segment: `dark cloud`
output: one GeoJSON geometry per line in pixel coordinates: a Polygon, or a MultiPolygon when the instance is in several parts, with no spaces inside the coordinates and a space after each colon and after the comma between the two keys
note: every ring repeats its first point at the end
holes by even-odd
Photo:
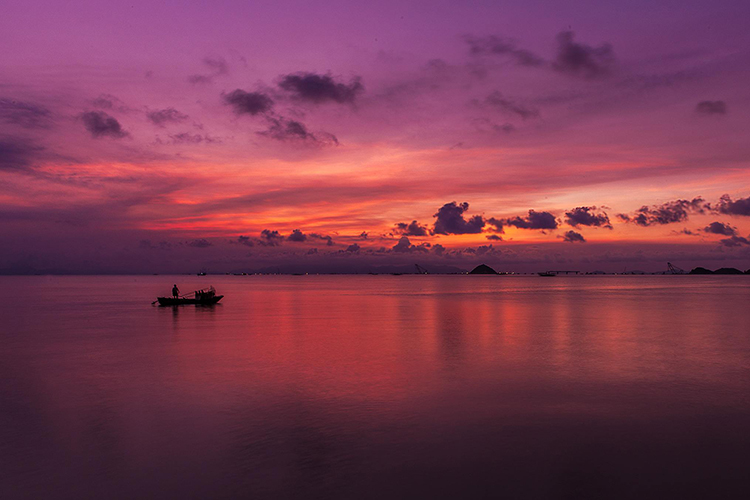
{"type": "Polygon", "coordinates": [[[151,111],[147,113],[148,119],[156,125],[162,127],[170,123],[181,123],[188,119],[188,115],[182,113],[175,109],[170,107],[161,110],[151,111]]]}
{"type": "Polygon", "coordinates": [[[589,79],[599,78],[608,75],[614,62],[614,54],[611,44],[605,43],[598,47],[594,47],[579,43],[574,41],[575,34],[571,31],[565,31],[557,34],[558,50],[553,67],[557,71],[589,79]]]}
{"type": "Polygon", "coordinates": [[[50,127],[52,123],[52,119],[51,112],[46,108],[36,104],[14,100],[15,99],[0,98],[0,122],[28,129],[45,129],[50,127]]]}
{"type": "Polygon", "coordinates": [[[593,206],[591,207],[578,207],[570,211],[565,213],[566,217],[566,221],[569,225],[574,227],[583,226],[603,227],[613,229],[609,218],[606,212],[596,213],[597,207],[593,206]]]}
{"type": "Polygon", "coordinates": [[[300,141],[321,146],[336,145],[340,144],[334,135],[325,132],[317,134],[310,133],[305,125],[298,121],[289,119],[282,117],[269,117],[267,117],[269,125],[267,130],[256,132],[259,135],[282,141],[300,141]]]}
{"type": "Polygon", "coordinates": [[[273,100],[268,96],[261,92],[246,92],[241,89],[237,89],[227,94],[225,93],[221,94],[225,104],[232,106],[234,112],[238,115],[246,114],[255,115],[261,114],[270,111],[273,106],[273,100]]]}
{"type": "Polygon", "coordinates": [[[499,235],[491,234],[493,235],[488,235],[485,237],[489,240],[497,241],[501,241],[503,240],[502,237],[498,236],[499,235]]]}
{"type": "Polygon", "coordinates": [[[409,238],[406,236],[402,236],[396,244],[392,247],[392,251],[399,253],[424,252],[429,252],[430,243],[423,243],[419,245],[415,245],[411,244],[409,238]]]}
{"type": "Polygon", "coordinates": [[[439,256],[442,256],[445,252],[446,250],[444,246],[440,244],[434,244],[431,249],[431,251],[435,254],[439,256]]]}
{"type": "Polygon", "coordinates": [[[12,138],[0,139],[0,171],[26,171],[31,168],[34,157],[42,148],[34,146],[30,143],[23,140],[12,138]]]}
{"type": "Polygon", "coordinates": [[[727,236],[731,236],[736,235],[736,229],[729,225],[719,222],[713,222],[706,227],[702,230],[707,233],[727,236]]]}
{"type": "Polygon", "coordinates": [[[295,97],[301,100],[317,103],[322,103],[327,101],[331,101],[339,103],[353,103],[364,88],[359,78],[355,78],[348,84],[340,83],[336,82],[330,74],[320,75],[313,73],[297,73],[284,76],[278,84],[280,88],[292,93],[295,97]]]}
{"type": "MultiPolygon", "coordinates": [[[[220,139],[206,135],[196,134],[192,134],[185,132],[173,135],[169,135],[169,143],[174,144],[198,144],[203,142],[208,143],[219,143],[222,141],[220,139]]],[[[157,138],[158,144],[163,142],[157,138]]]]}
{"type": "Polygon", "coordinates": [[[715,101],[701,101],[696,105],[695,112],[702,115],[725,115],[727,112],[727,107],[725,102],[720,100],[715,101]]]}
{"type": "Polygon", "coordinates": [[[128,133],[122,129],[121,124],[113,117],[102,111],[90,111],[81,115],[85,128],[91,133],[94,138],[106,137],[117,138],[127,137],[128,133]]]}
{"type": "Polygon", "coordinates": [[[734,235],[729,238],[723,239],[719,241],[723,246],[730,247],[737,247],[745,245],[750,245],[750,241],[746,238],[734,235]]]}
{"type": "Polygon", "coordinates": [[[529,210],[527,218],[518,217],[506,219],[505,223],[508,225],[524,229],[538,229],[542,230],[551,229],[556,229],[558,226],[558,222],[554,215],[549,212],[544,211],[538,212],[534,210],[529,210]]]}
{"type": "Polygon", "coordinates": [[[476,215],[467,220],[462,215],[469,209],[469,204],[465,202],[460,204],[454,201],[443,205],[434,216],[437,220],[435,222],[433,232],[436,234],[441,234],[445,235],[452,234],[472,234],[481,233],[482,229],[485,225],[485,221],[481,215],[476,215]]]}
{"type": "Polygon", "coordinates": [[[494,55],[507,56],[513,60],[517,64],[524,66],[540,66],[544,64],[544,59],[527,50],[518,48],[517,43],[512,40],[495,36],[478,37],[470,36],[465,36],[464,38],[470,48],[470,53],[476,55],[494,55]]]}
{"type": "Polygon", "coordinates": [[[479,256],[493,254],[497,254],[501,252],[500,250],[495,248],[492,243],[488,245],[481,245],[475,248],[476,249],[471,249],[473,254],[479,256]]]}
{"type": "Polygon", "coordinates": [[[230,243],[236,243],[244,245],[249,247],[253,247],[256,243],[248,236],[239,235],[236,241],[230,241],[230,243]]]}
{"type": "Polygon", "coordinates": [[[535,108],[525,106],[505,97],[499,92],[499,91],[495,91],[487,96],[484,102],[484,104],[495,108],[505,113],[516,115],[524,119],[535,118],[539,116],[539,110],[535,108]]]}
{"type": "Polygon", "coordinates": [[[357,243],[353,243],[355,244],[350,245],[346,248],[346,252],[354,253],[358,253],[360,250],[361,248],[357,243]]]}
{"type": "Polygon", "coordinates": [[[719,213],[731,215],[750,216],[750,197],[737,199],[733,201],[731,197],[725,194],[721,197],[716,209],[719,213]]]}
{"type": "Polygon", "coordinates": [[[505,221],[492,217],[487,219],[486,218],[486,223],[491,226],[495,227],[494,231],[500,233],[504,233],[504,227],[505,221]]]}
{"type": "Polygon", "coordinates": [[[702,197],[697,197],[692,200],[685,200],[683,199],[671,201],[658,206],[644,206],[639,209],[633,215],[621,214],[617,214],[621,220],[634,223],[641,226],[663,225],[687,220],[690,213],[704,213],[709,206],[702,197]]]}
{"type": "Polygon", "coordinates": [[[284,239],[284,237],[276,230],[271,230],[265,229],[261,231],[261,238],[259,243],[264,246],[279,246],[284,239]]]}
{"type": "Polygon", "coordinates": [[[318,239],[326,241],[326,245],[329,246],[333,246],[333,240],[331,236],[329,235],[324,235],[316,233],[310,233],[308,236],[311,238],[318,239]]]}
{"type": "Polygon", "coordinates": [[[358,236],[363,240],[367,240],[368,238],[368,233],[365,231],[364,231],[358,236]]]}
{"type": "Polygon", "coordinates": [[[410,223],[397,223],[394,228],[394,233],[401,234],[407,236],[426,236],[430,233],[427,227],[420,224],[415,220],[410,223]]]}
{"type": "Polygon", "coordinates": [[[293,242],[303,242],[307,240],[307,235],[304,234],[301,230],[297,229],[296,229],[291,232],[289,236],[287,236],[287,240],[293,242]]]}
{"type": "Polygon", "coordinates": [[[565,242],[569,242],[573,243],[578,242],[586,242],[586,241],[582,234],[572,230],[569,230],[564,234],[563,239],[565,242]]]}
{"type": "Polygon", "coordinates": [[[297,121],[284,118],[269,118],[270,125],[266,131],[258,132],[258,134],[274,138],[275,139],[284,141],[289,140],[315,140],[315,136],[308,131],[304,124],[297,121]]]}
{"type": "Polygon", "coordinates": [[[192,247],[199,248],[206,248],[212,246],[212,243],[205,239],[196,239],[191,241],[187,242],[187,245],[192,247]]]}
{"type": "Polygon", "coordinates": [[[92,101],[92,105],[97,108],[122,112],[128,112],[132,109],[128,106],[121,100],[115,96],[110,94],[102,94],[92,101]]]}

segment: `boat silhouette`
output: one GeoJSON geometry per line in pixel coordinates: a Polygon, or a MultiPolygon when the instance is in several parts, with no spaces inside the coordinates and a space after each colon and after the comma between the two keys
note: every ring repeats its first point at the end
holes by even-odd
{"type": "Polygon", "coordinates": [[[193,305],[212,305],[218,303],[223,297],[223,295],[217,295],[215,290],[212,286],[207,289],[202,289],[177,297],[157,297],[157,300],[160,306],[193,305]]]}

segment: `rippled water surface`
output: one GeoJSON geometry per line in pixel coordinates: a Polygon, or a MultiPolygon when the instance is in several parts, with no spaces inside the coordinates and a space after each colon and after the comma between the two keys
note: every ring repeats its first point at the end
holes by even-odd
{"type": "Polygon", "coordinates": [[[462,498],[475,497],[536,498],[748,498],[750,484],[750,276],[505,277],[501,276],[149,276],[145,277],[0,277],[5,299],[0,304],[0,498],[462,498]],[[213,284],[225,297],[218,306],[163,308],[149,304],[158,295],[167,295],[175,282],[185,291],[213,284]]]}

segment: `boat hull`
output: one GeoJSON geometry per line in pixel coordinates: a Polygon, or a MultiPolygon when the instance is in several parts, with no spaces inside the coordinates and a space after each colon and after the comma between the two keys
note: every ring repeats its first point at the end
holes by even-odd
{"type": "Polygon", "coordinates": [[[157,298],[160,306],[194,305],[212,305],[218,303],[223,297],[223,295],[218,295],[213,297],[204,299],[186,298],[162,297],[157,298]]]}

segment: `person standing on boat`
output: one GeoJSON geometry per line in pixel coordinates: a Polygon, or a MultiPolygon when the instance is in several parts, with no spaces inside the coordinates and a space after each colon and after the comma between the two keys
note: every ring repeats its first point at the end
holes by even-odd
{"type": "Polygon", "coordinates": [[[172,293],[174,298],[178,298],[179,296],[179,290],[176,284],[174,284],[172,291],[172,293]]]}

